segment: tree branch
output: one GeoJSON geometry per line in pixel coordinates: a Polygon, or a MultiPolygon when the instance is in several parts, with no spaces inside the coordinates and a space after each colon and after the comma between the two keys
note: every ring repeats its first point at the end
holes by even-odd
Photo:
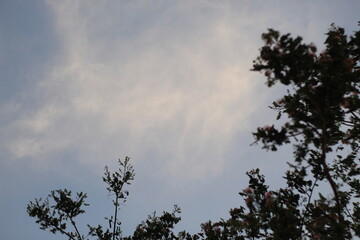
{"type": "Polygon", "coordinates": [[[116,201],[114,205],[115,205],[114,221],[113,230],[113,240],[115,240],[115,235],[117,223],[118,207],[118,202],[119,196],[118,198],[118,193],[116,193],[116,198],[115,202],[116,201]]]}
{"type": "Polygon", "coordinates": [[[84,240],[83,239],[76,225],[75,221],[73,221],[73,220],[70,216],[69,218],[78,236],[80,240],[84,240]]]}
{"type": "Polygon", "coordinates": [[[326,179],[328,180],[334,194],[334,196],[336,203],[337,213],[339,218],[339,222],[342,223],[343,223],[344,220],[341,211],[342,211],[341,206],[340,200],[338,192],[337,185],[331,176],[330,171],[326,162],[326,147],[327,141],[326,132],[323,127],[322,138],[322,144],[321,149],[322,153],[321,155],[320,162],[323,168],[325,175],[326,179]]]}

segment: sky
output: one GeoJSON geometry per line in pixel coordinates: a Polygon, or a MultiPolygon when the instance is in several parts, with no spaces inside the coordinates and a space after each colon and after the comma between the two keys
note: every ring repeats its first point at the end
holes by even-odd
{"type": "Polygon", "coordinates": [[[265,87],[265,76],[250,70],[262,44],[261,34],[271,28],[303,38],[305,42],[314,43],[320,50],[325,39],[325,34],[331,23],[344,27],[348,35],[358,29],[360,2],[355,0],[341,1],[320,0],[316,1],[236,1],[186,0],[182,1],[76,0],[0,0],[0,196],[0,231],[3,239],[65,239],[39,229],[34,220],[26,214],[26,205],[35,198],[44,197],[52,190],[65,188],[88,193],[87,213],[78,218],[80,224],[105,224],[104,218],[112,213],[112,196],[108,195],[101,178],[105,164],[113,171],[117,169],[117,160],[129,156],[136,172],[135,181],[129,187],[130,195],[126,204],[121,208],[122,229],[125,235],[132,233],[137,225],[152,212],[170,211],[175,203],[182,208],[182,220],[177,229],[195,233],[200,231],[200,224],[208,220],[216,221],[228,217],[228,209],[244,204],[238,193],[247,186],[246,171],[259,167],[265,175],[270,186],[275,189],[283,184],[282,177],[287,161],[291,161],[291,147],[286,147],[274,153],[262,150],[260,146],[249,146],[254,140],[251,133],[258,127],[274,123],[276,116],[268,107],[272,101],[279,99],[284,89],[265,87]]]}

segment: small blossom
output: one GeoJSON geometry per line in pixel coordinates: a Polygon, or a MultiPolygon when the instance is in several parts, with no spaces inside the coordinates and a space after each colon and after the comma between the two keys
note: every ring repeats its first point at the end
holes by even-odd
{"type": "Polygon", "coordinates": [[[341,106],[344,108],[349,108],[350,107],[350,103],[349,99],[344,99],[344,100],[341,106]]]}
{"type": "Polygon", "coordinates": [[[272,192],[266,192],[264,196],[265,198],[265,205],[268,206],[272,205],[272,201],[273,203],[272,198],[272,192]]]}
{"type": "Polygon", "coordinates": [[[272,204],[272,199],[265,199],[265,205],[267,206],[271,206],[272,204]]]}
{"type": "Polygon", "coordinates": [[[270,191],[268,192],[266,192],[264,196],[266,197],[264,198],[271,198],[272,196],[272,192],[270,191]]]}
{"type": "Polygon", "coordinates": [[[269,131],[273,128],[272,127],[268,125],[267,125],[263,127],[263,130],[268,132],[269,131]]]}
{"type": "Polygon", "coordinates": [[[320,240],[321,238],[322,237],[318,234],[314,234],[313,237],[314,240],[320,240]]]}
{"type": "Polygon", "coordinates": [[[253,193],[253,189],[249,187],[245,189],[244,192],[248,194],[252,194],[253,193]]]}
{"type": "Polygon", "coordinates": [[[279,99],[275,102],[280,105],[281,105],[285,102],[283,98],[279,99]]]}
{"type": "Polygon", "coordinates": [[[332,60],[327,51],[323,51],[320,55],[320,58],[322,62],[327,63],[332,61],[332,60]]]}
{"type": "Polygon", "coordinates": [[[312,52],[311,54],[310,52],[310,56],[314,58],[318,57],[317,56],[316,53],[312,52]]]}
{"type": "Polygon", "coordinates": [[[334,40],[335,39],[339,41],[343,38],[338,34],[334,36],[334,40]]]}
{"type": "Polygon", "coordinates": [[[248,226],[249,225],[248,221],[241,221],[240,224],[244,226],[248,226]]]}
{"type": "Polygon", "coordinates": [[[347,71],[351,72],[355,64],[354,60],[350,58],[346,58],[344,61],[344,64],[347,71]]]}
{"type": "Polygon", "coordinates": [[[251,197],[249,197],[245,199],[245,202],[247,206],[251,206],[253,202],[253,198],[251,197]]]}

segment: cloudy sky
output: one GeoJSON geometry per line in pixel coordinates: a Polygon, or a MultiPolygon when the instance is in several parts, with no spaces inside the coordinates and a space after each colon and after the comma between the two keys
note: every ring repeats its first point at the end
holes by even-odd
{"type": "Polygon", "coordinates": [[[79,219],[80,223],[103,224],[103,217],[111,215],[111,197],[107,193],[101,179],[105,164],[115,170],[119,158],[131,157],[136,173],[135,182],[130,187],[130,198],[121,211],[124,234],[131,233],[139,222],[153,211],[171,210],[174,203],[181,207],[183,220],[179,227],[195,233],[202,222],[228,216],[228,210],[243,203],[238,194],[247,184],[246,171],[258,167],[266,174],[269,184],[274,187],[282,186],[281,175],[291,157],[291,148],[274,153],[263,152],[260,146],[249,146],[253,141],[251,133],[256,127],[274,123],[275,115],[266,107],[274,100],[280,98],[282,89],[268,89],[264,84],[265,78],[259,74],[249,71],[262,43],[260,36],[268,28],[274,28],[284,33],[302,36],[307,43],[313,42],[321,49],[327,29],[333,22],[351,32],[357,29],[360,1],[223,1],[187,0],[183,1],[75,0],[0,0],[0,7],[0,207],[0,231],[3,239],[51,239],[52,235],[39,229],[26,212],[27,203],[37,197],[45,197],[51,190],[63,188],[87,192],[89,197],[88,213],[79,219]]]}

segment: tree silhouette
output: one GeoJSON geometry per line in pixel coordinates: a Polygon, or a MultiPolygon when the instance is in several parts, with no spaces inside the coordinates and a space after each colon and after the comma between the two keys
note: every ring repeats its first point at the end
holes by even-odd
{"type": "Polygon", "coordinates": [[[245,198],[246,207],[241,206],[230,211],[231,218],[226,221],[202,224],[202,229],[206,239],[351,239],[355,236],[360,236],[360,206],[358,201],[360,196],[359,165],[359,133],[360,129],[359,92],[360,73],[359,69],[360,47],[360,31],[348,38],[343,29],[332,25],[327,34],[324,51],[318,54],[314,44],[304,44],[301,37],[292,38],[289,34],[283,35],[272,29],[262,35],[265,44],[260,50],[260,56],[254,61],[253,70],[264,73],[269,87],[279,83],[287,87],[287,94],[278,100],[273,102],[271,108],[278,112],[277,119],[284,118],[285,123],[280,127],[270,126],[260,127],[254,134],[256,143],[260,142],[266,150],[276,151],[280,145],[293,144],[294,154],[294,162],[288,163],[290,169],[285,173],[286,187],[272,192],[265,183],[264,176],[260,174],[259,169],[253,170],[247,173],[250,178],[249,186],[239,194],[245,198]],[[332,193],[328,198],[320,193],[316,197],[314,193],[321,182],[329,183],[332,193]]]}
{"type": "Polygon", "coordinates": [[[77,193],[75,200],[71,200],[71,190],[55,190],[45,199],[36,199],[28,205],[29,216],[35,217],[43,230],[48,229],[54,233],[60,232],[70,239],[84,240],[92,236],[102,240],[129,239],[244,239],[352,239],[356,236],[360,238],[360,169],[359,165],[360,109],[359,93],[360,75],[360,30],[348,37],[342,28],[332,25],[328,32],[324,50],[319,54],[314,44],[304,44],[301,37],[292,38],[290,34],[283,35],[272,29],[262,35],[265,44],[260,50],[260,56],[254,61],[253,70],[263,73],[267,79],[266,83],[270,88],[276,84],[283,84],[287,90],[285,95],[272,103],[271,108],[277,112],[277,119],[283,118],[282,124],[260,127],[253,133],[256,144],[260,143],[264,149],[274,151],[284,144],[293,144],[294,161],[288,161],[289,169],[284,176],[286,187],[271,191],[265,183],[265,178],[257,168],[248,172],[249,184],[240,194],[244,199],[244,204],[231,210],[229,219],[216,222],[208,222],[201,224],[201,233],[191,234],[185,231],[174,233],[174,227],[180,220],[180,210],[176,205],[173,212],[164,212],[162,216],[149,215],[148,219],[139,224],[132,236],[122,237],[118,216],[119,202],[125,201],[129,192],[123,188],[134,179],[134,172],[127,157],[124,162],[119,161],[120,167],[119,171],[112,174],[105,168],[104,182],[108,184],[107,190],[115,195],[113,216],[109,218],[109,228],[104,229],[101,225],[94,227],[89,226],[89,232],[87,236],[80,235],[74,218],[84,212],[86,193],[77,193]],[[332,194],[325,196],[318,187],[320,183],[328,184],[332,194]],[[68,231],[68,225],[72,225],[72,231],[68,231]]]}

